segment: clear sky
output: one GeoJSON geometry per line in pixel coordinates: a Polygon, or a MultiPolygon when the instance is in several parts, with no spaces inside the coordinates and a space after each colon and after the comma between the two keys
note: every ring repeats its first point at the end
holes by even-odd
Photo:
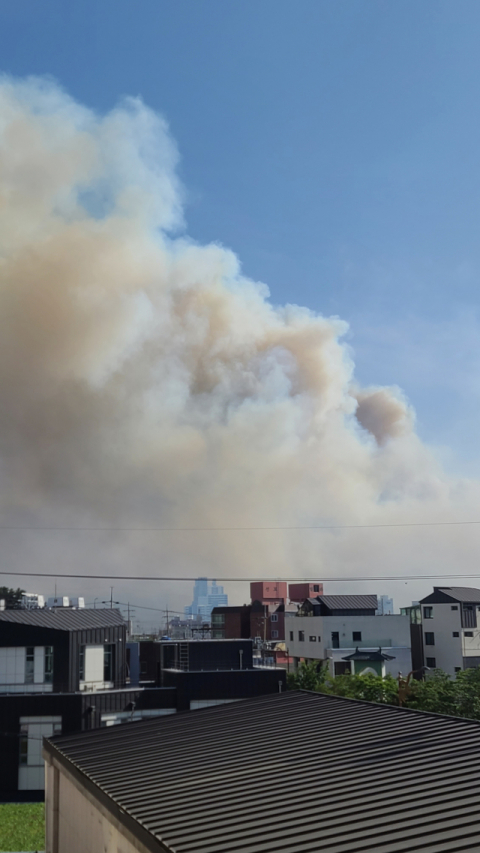
{"type": "Polygon", "coordinates": [[[101,112],[110,109],[123,94],[138,95],[167,118],[182,157],[180,173],[187,190],[187,232],[200,242],[215,240],[236,250],[248,275],[268,284],[274,302],[292,301],[349,320],[359,379],[365,383],[400,384],[416,408],[420,436],[444,447],[448,465],[480,471],[477,437],[480,421],[478,278],[480,265],[479,214],[480,5],[475,1],[412,0],[346,2],[342,0],[143,0],[82,0],[81,4],[57,0],[0,0],[0,60],[3,71],[16,75],[51,74],[76,98],[101,112]]]}

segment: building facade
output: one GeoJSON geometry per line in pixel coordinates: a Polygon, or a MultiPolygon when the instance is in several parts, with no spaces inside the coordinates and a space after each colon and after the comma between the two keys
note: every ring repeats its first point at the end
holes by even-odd
{"type": "Polygon", "coordinates": [[[480,590],[473,588],[447,587],[434,587],[433,593],[421,600],[420,605],[423,639],[424,665],[430,669],[439,668],[452,676],[465,669],[480,666],[480,590]]]}
{"type": "Polygon", "coordinates": [[[315,600],[307,600],[297,614],[286,620],[286,645],[296,667],[303,661],[326,661],[333,676],[349,672],[359,674],[371,673],[384,675],[388,673],[397,676],[399,672],[406,675],[412,670],[410,623],[409,617],[400,615],[376,616],[375,612],[377,608],[376,596],[322,596],[315,600]]]}
{"type": "Polygon", "coordinates": [[[210,586],[206,577],[196,579],[194,587],[193,601],[191,605],[185,606],[184,611],[185,616],[201,617],[201,618],[209,621],[212,609],[221,606],[228,606],[228,597],[224,592],[223,586],[217,585],[215,579],[210,586]]]}

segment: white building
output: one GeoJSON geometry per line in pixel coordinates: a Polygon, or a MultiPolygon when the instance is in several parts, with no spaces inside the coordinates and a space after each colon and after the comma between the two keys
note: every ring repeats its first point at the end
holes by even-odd
{"type": "Polygon", "coordinates": [[[480,606],[480,590],[472,588],[448,587],[434,587],[434,592],[420,601],[425,665],[431,669],[440,668],[452,676],[462,670],[480,665],[480,626],[478,626],[480,606]]]}
{"type": "Polygon", "coordinates": [[[316,599],[310,599],[303,605],[298,614],[286,620],[286,642],[289,654],[294,657],[294,665],[298,666],[300,661],[328,661],[332,676],[348,672],[357,673],[391,674],[396,677],[400,671],[405,676],[412,670],[411,655],[410,622],[408,616],[399,615],[375,616],[378,605],[376,596],[346,596],[320,596],[316,599]],[[371,660],[344,660],[358,650],[365,653],[371,652],[371,660]],[[378,661],[379,649],[388,660],[378,661]]]}

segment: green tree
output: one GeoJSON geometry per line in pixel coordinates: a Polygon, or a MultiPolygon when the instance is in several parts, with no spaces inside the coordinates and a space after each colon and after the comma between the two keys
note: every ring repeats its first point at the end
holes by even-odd
{"type": "Polygon", "coordinates": [[[436,669],[431,673],[429,673],[425,679],[420,681],[411,680],[410,687],[410,693],[405,703],[405,707],[414,708],[419,710],[452,715],[457,715],[457,707],[456,694],[457,686],[455,681],[451,679],[449,675],[440,669],[436,669]]]}
{"type": "Polygon", "coordinates": [[[325,685],[328,677],[328,667],[321,661],[315,661],[307,662],[303,661],[296,671],[287,675],[287,689],[299,689],[310,690],[320,692],[325,685]]]}
{"type": "Polygon", "coordinates": [[[21,605],[21,598],[25,591],[19,588],[15,590],[4,586],[0,588],[0,600],[4,599],[6,603],[5,605],[7,609],[19,609],[21,605]]]}

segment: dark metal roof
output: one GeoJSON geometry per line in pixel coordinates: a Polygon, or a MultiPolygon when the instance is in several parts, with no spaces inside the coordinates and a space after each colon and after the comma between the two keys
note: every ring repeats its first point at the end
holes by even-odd
{"type": "Polygon", "coordinates": [[[449,597],[453,600],[458,602],[473,603],[480,603],[480,590],[475,588],[451,587],[434,587],[434,592],[422,600],[421,603],[430,599],[433,603],[440,603],[434,601],[435,594],[439,592],[449,597]]]}
{"type": "Polygon", "coordinates": [[[341,659],[345,661],[373,661],[377,662],[387,660],[394,660],[395,657],[382,652],[380,648],[376,651],[360,650],[358,649],[352,654],[341,659]]]}
{"type": "Polygon", "coordinates": [[[174,851],[178,853],[360,853],[452,853],[479,850],[480,824],[480,726],[478,722],[306,692],[288,692],[169,717],[56,738],[45,742],[46,751],[64,765],[153,851],[174,851]]]}
{"type": "Polygon", "coordinates": [[[378,600],[376,595],[319,595],[317,600],[324,603],[329,610],[346,610],[350,609],[354,610],[363,609],[378,609],[378,600]]]}
{"type": "Polygon", "coordinates": [[[49,609],[21,610],[8,610],[0,611],[0,621],[49,628],[54,628],[64,631],[71,631],[84,630],[92,628],[103,628],[126,624],[119,610],[115,609],[83,609],[58,608],[49,609]]]}

